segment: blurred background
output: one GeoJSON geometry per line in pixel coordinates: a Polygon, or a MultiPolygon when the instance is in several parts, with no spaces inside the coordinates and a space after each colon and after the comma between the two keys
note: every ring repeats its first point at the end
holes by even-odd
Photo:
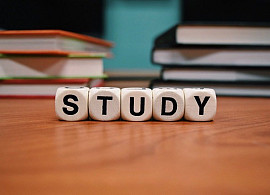
{"type": "Polygon", "coordinates": [[[105,60],[105,70],[128,70],[132,69],[139,70],[151,70],[156,71],[160,68],[151,64],[150,57],[154,39],[160,34],[172,26],[180,22],[236,22],[270,22],[270,1],[266,0],[261,0],[257,1],[251,0],[223,0],[219,1],[209,0],[128,0],[51,0],[44,1],[38,0],[0,0],[0,28],[9,30],[16,29],[59,29],[82,33],[106,39],[115,42],[116,46],[113,50],[114,58],[109,60],[105,60]]]}
{"type": "Polygon", "coordinates": [[[172,26],[182,21],[209,21],[222,22],[226,21],[237,22],[245,21],[270,22],[270,1],[266,0],[261,0],[257,1],[251,0],[222,0],[220,1],[208,0],[126,0],[48,0],[44,1],[38,0],[0,0],[0,28],[9,30],[16,29],[61,29],[100,37],[115,42],[116,46],[113,50],[115,57],[111,60],[105,60],[105,70],[132,69],[158,70],[159,66],[153,66],[150,61],[150,53],[155,37],[172,26]]]}
{"type": "MultiPolygon", "coordinates": [[[[105,72],[109,75],[109,80],[114,80],[128,76],[130,80],[146,80],[141,86],[149,86],[149,81],[159,77],[164,81],[177,80],[177,86],[185,87],[182,83],[190,80],[196,82],[207,81],[211,88],[214,80],[221,87],[222,82],[228,83],[227,74],[230,78],[230,93],[226,93],[226,95],[234,94],[231,87],[239,87],[247,91],[240,95],[251,94],[255,92],[250,92],[251,87],[247,85],[252,81],[254,85],[260,84],[252,87],[254,90],[263,86],[262,90],[267,90],[267,96],[270,96],[270,90],[269,86],[270,78],[270,62],[262,64],[248,62],[249,66],[247,70],[242,68],[247,66],[243,64],[241,70],[227,59],[223,62],[224,68],[211,66],[212,69],[207,69],[208,64],[200,65],[197,70],[191,69],[186,70],[186,65],[190,68],[189,64],[178,64],[178,69],[167,69],[169,64],[161,64],[151,62],[152,50],[156,46],[155,41],[160,36],[175,25],[180,24],[180,28],[186,24],[191,25],[229,26],[252,27],[251,34],[254,30],[267,35],[268,33],[270,21],[270,0],[221,0],[217,1],[213,0],[64,0],[48,0],[44,1],[38,0],[0,0],[0,29],[9,30],[59,29],[94,36],[114,42],[115,46],[112,50],[114,57],[110,59],[104,59],[105,72]],[[174,73],[187,75],[186,72],[193,76],[193,80],[189,79],[189,75],[185,80],[180,76],[163,79],[168,74],[174,73]],[[203,79],[198,79],[203,75],[209,75],[203,79]],[[221,80],[217,73],[225,78],[221,80]],[[227,67],[231,67],[229,72],[227,67]],[[130,76],[126,73],[132,73],[130,76]],[[266,73],[264,69],[268,69],[266,73]],[[164,75],[164,70],[167,71],[164,75]]],[[[269,56],[269,45],[263,44],[261,45],[251,44],[256,37],[250,37],[247,43],[248,47],[243,44],[241,50],[233,44],[227,47],[220,46],[218,50],[204,56],[209,57],[218,52],[225,56],[223,50],[229,48],[234,49],[230,56],[238,55],[237,63],[243,59],[242,55],[248,56],[251,51],[256,58],[260,63],[260,55],[269,56]]],[[[191,54],[196,56],[192,48],[184,58],[188,59],[191,54]]],[[[178,55],[185,55],[179,50],[184,49],[178,42],[178,55]]],[[[203,48],[199,46],[202,50],[207,51],[208,46],[203,48]]],[[[265,41],[269,41],[267,36],[262,37],[265,41]]],[[[177,50],[177,48],[172,45],[171,49],[177,50]]],[[[114,83],[108,84],[106,85],[114,85],[119,86],[114,83]]],[[[170,86],[169,82],[163,85],[170,86]]],[[[257,92],[265,94],[261,90],[257,92]]],[[[235,33],[237,34],[238,30],[237,27],[235,33]]],[[[126,82],[127,86],[131,84],[126,82]]],[[[262,60],[266,61],[266,57],[262,60]]],[[[187,83],[189,87],[191,83],[187,83]]]]}
{"type": "Polygon", "coordinates": [[[17,0],[0,0],[0,28],[8,30],[17,29],[59,29],[82,33],[106,39],[115,42],[115,48],[113,49],[114,59],[105,60],[105,70],[132,69],[158,69],[158,66],[152,66],[150,62],[150,52],[154,38],[163,31],[180,21],[181,16],[180,12],[181,8],[181,4],[179,0],[64,0],[49,0],[45,1],[37,0],[27,0],[23,1],[17,0]]]}

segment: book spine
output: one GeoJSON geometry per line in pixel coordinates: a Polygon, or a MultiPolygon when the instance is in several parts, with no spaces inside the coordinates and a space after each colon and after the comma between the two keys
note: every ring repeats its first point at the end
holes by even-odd
{"type": "MultiPolygon", "coordinates": [[[[219,64],[215,63],[209,64],[211,63],[204,64],[190,63],[188,64],[184,62],[179,61],[176,63],[170,64],[157,62],[154,58],[154,52],[161,48],[155,47],[153,47],[151,51],[151,63],[154,65],[161,66],[167,68],[207,68],[225,68],[244,69],[270,69],[270,63],[269,65],[259,64],[219,64]]],[[[175,47],[171,48],[166,48],[169,49],[175,49],[175,47]]],[[[176,47],[179,48],[179,47],[180,46],[176,47]]],[[[269,46],[268,49],[270,49],[269,46]]],[[[192,53],[192,50],[191,51],[192,53]]]]}
{"type": "Polygon", "coordinates": [[[164,33],[160,35],[155,39],[154,43],[155,47],[159,47],[161,48],[170,46],[174,45],[178,45],[176,43],[176,30],[178,26],[179,25],[176,25],[174,26],[170,29],[164,33]]]}

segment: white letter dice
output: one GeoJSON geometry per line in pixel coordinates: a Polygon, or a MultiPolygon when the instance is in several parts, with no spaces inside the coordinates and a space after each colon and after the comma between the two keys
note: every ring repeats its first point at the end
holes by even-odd
{"type": "Polygon", "coordinates": [[[56,115],[57,115],[59,119],[69,121],[75,121],[84,120],[88,118],[88,96],[89,88],[85,87],[72,88],[70,87],[59,87],[56,93],[55,102],[55,107],[56,115]]]}
{"type": "Polygon", "coordinates": [[[121,91],[121,115],[122,119],[130,121],[145,121],[151,119],[152,115],[152,90],[148,88],[123,88],[121,91]]]}
{"type": "Polygon", "coordinates": [[[90,89],[89,94],[89,112],[90,118],[95,119],[93,120],[107,121],[118,120],[120,117],[120,90],[119,88],[111,87],[95,87],[90,89]]]}
{"type": "Polygon", "coordinates": [[[213,89],[203,88],[186,88],[184,89],[183,89],[185,97],[185,112],[184,117],[186,120],[195,121],[208,121],[213,120],[214,117],[216,113],[217,104],[215,91],[213,89]]]}
{"type": "Polygon", "coordinates": [[[184,113],[184,94],[182,89],[178,88],[170,88],[163,87],[159,88],[154,88],[153,91],[153,118],[157,120],[164,121],[175,121],[179,120],[183,117],[184,113]]]}

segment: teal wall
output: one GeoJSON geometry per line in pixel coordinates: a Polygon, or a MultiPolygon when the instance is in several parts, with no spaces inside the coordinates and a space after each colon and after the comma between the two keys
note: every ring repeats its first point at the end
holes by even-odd
{"type": "Polygon", "coordinates": [[[150,58],[150,54],[153,43],[155,37],[175,24],[179,22],[180,18],[180,9],[179,0],[105,0],[105,16],[104,20],[105,24],[105,34],[104,38],[115,43],[115,47],[113,50],[114,58],[112,59],[105,60],[105,71],[111,70],[142,69],[150,70],[157,69],[160,67],[151,64],[150,58]]]}

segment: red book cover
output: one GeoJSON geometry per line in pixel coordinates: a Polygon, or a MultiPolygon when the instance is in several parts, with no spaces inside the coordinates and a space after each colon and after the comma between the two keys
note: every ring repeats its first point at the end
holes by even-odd
{"type": "MultiPolygon", "coordinates": [[[[36,86],[40,88],[49,86],[53,87],[55,91],[56,90],[55,86],[66,86],[75,85],[79,86],[96,87],[100,87],[104,86],[104,80],[102,79],[10,79],[6,80],[0,80],[0,93],[1,93],[1,86],[6,86],[10,85],[10,86],[14,85],[19,89],[21,85],[25,87],[25,85],[29,85],[26,90],[32,90],[32,87],[36,88],[36,86]]],[[[28,93],[22,94],[9,94],[5,93],[5,94],[0,94],[0,99],[5,98],[18,98],[22,99],[37,98],[46,99],[55,97],[55,94],[49,94],[51,95],[46,94],[42,94],[42,91],[41,94],[26,94],[28,93]]]]}
{"type": "Polygon", "coordinates": [[[90,82],[92,79],[83,78],[81,79],[12,79],[0,80],[0,84],[81,84],[90,82]]]}
{"type": "Polygon", "coordinates": [[[15,36],[36,36],[53,35],[57,35],[69,38],[78,39],[82,41],[84,41],[101,45],[108,47],[112,47],[113,45],[113,43],[106,41],[105,40],[89,36],[71,32],[60,30],[9,30],[7,31],[0,31],[0,37],[15,36]]]}
{"type": "Polygon", "coordinates": [[[2,54],[13,54],[34,55],[38,54],[43,55],[71,55],[69,54],[82,55],[107,55],[104,57],[111,57],[110,47],[113,47],[113,43],[99,38],[71,32],[60,30],[9,30],[5,31],[0,31],[0,39],[1,43],[0,52],[2,54]]]}

